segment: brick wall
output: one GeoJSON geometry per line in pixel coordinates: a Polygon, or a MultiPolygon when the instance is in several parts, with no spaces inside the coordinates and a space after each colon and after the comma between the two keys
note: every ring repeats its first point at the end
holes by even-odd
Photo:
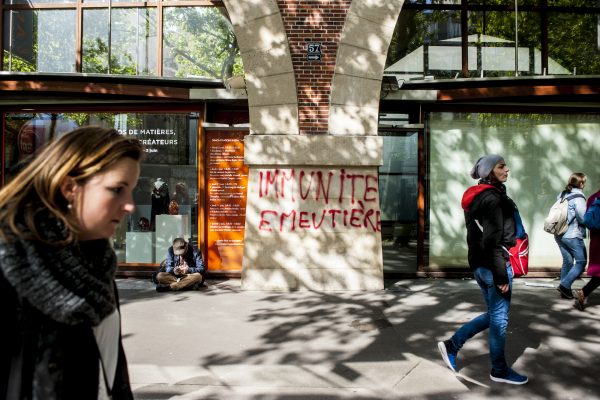
{"type": "Polygon", "coordinates": [[[283,20],[288,38],[297,85],[299,121],[299,128],[300,134],[328,134],[329,102],[332,78],[335,66],[338,45],[351,0],[277,0],[283,20]],[[307,44],[311,42],[318,42],[322,44],[320,61],[307,61],[307,44]]]}

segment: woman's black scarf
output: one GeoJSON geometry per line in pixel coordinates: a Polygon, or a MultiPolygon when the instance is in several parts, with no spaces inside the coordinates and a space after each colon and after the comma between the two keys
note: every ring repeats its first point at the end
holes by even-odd
{"type": "MultiPolygon", "coordinates": [[[[4,229],[8,240],[0,240],[0,268],[7,281],[13,286],[21,300],[25,300],[47,317],[59,322],[72,325],[89,323],[94,326],[98,325],[103,319],[115,310],[116,304],[113,282],[114,274],[116,270],[116,256],[109,243],[105,239],[60,246],[46,244],[36,240],[24,240],[15,236],[8,229],[4,229]]],[[[66,235],[66,229],[63,223],[54,217],[45,216],[36,220],[37,225],[49,241],[64,239],[66,235]]],[[[26,230],[24,225],[19,224],[22,230],[26,230]]]]}
{"type": "Polygon", "coordinates": [[[506,195],[506,188],[504,184],[500,182],[494,181],[490,181],[492,180],[481,178],[478,183],[481,184],[486,184],[494,186],[504,195],[506,195]]]}
{"type": "Polygon", "coordinates": [[[503,198],[507,200],[509,204],[513,207],[513,209],[517,210],[517,207],[514,201],[509,197],[508,198],[506,186],[502,183],[498,182],[493,182],[487,179],[481,179],[479,180],[479,184],[487,184],[492,185],[497,188],[500,192],[503,198]]]}

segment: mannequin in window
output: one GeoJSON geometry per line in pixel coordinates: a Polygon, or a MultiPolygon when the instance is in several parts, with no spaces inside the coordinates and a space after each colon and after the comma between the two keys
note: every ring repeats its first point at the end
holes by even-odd
{"type": "Polygon", "coordinates": [[[169,196],[169,191],[167,183],[162,180],[162,178],[157,178],[152,187],[151,202],[151,226],[154,227],[155,223],[156,215],[168,214],[169,196]]]}
{"type": "Polygon", "coordinates": [[[175,186],[175,191],[173,194],[173,200],[175,200],[176,201],[178,205],[188,205],[189,203],[189,199],[187,187],[185,183],[183,182],[178,182],[175,186]]]}
{"type": "Polygon", "coordinates": [[[152,182],[150,178],[140,177],[138,183],[134,189],[133,195],[136,206],[141,205],[145,205],[149,204],[148,200],[148,193],[152,191],[152,182]]]}

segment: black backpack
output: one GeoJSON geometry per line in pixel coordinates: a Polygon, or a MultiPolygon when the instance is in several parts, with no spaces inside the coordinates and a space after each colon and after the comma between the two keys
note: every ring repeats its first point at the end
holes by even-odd
{"type": "Polygon", "coordinates": [[[151,280],[154,284],[158,284],[157,277],[158,273],[162,272],[166,272],[166,260],[163,260],[160,265],[159,269],[153,272],[151,276],[151,280]]]}

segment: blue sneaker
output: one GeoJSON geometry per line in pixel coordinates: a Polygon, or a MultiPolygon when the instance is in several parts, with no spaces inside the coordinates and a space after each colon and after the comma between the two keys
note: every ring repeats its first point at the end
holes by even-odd
{"type": "Polygon", "coordinates": [[[449,352],[448,349],[447,345],[445,341],[442,341],[438,342],[438,348],[441,354],[442,358],[445,363],[453,372],[457,372],[456,359],[456,353],[449,352]]]}
{"type": "Polygon", "coordinates": [[[524,384],[528,382],[528,377],[523,375],[518,374],[518,373],[511,369],[510,368],[505,375],[501,376],[495,376],[492,371],[490,375],[490,379],[495,382],[506,383],[516,385],[520,385],[524,384]]]}

